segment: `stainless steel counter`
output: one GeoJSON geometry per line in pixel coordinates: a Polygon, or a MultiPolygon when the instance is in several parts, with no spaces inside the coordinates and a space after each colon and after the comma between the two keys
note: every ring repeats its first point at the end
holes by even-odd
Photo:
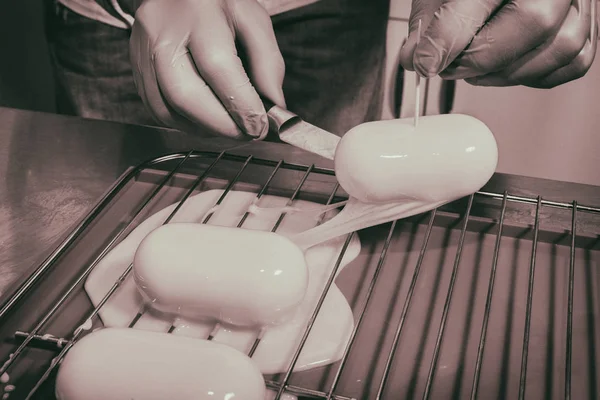
{"type": "MultiPolygon", "coordinates": [[[[105,121],[91,120],[4,108],[0,108],[0,305],[13,286],[39,264],[94,205],[126,169],[150,158],[170,152],[195,149],[221,151],[230,148],[232,153],[251,154],[258,157],[282,159],[308,165],[313,164],[322,167],[333,167],[330,161],[283,144],[275,143],[242,143],[220,138],[207,137],[194,137],[172,130],[120,124],[105,121]]],[[[540,194],[548,199],[568,202],[576,198],[581,204],[600,204],[600,188],[595,187],[497,174],[488,185],[498,191],[510,187],[511,193],[521,195],[540,194]]]]}

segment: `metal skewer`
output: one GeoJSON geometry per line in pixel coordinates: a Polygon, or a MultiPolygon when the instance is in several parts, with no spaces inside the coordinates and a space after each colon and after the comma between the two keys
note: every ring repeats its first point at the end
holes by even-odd
{"type": "MultiPolygon", "coordinates": [[[[414,125],[417,128],[419,117],[420,112],[421,84],[421,79],[420,75],[416,72],[416,79],[415,102],[414,125]]],[[[420,41],[422,22],[420,19],[418,22],[417,34],[416,45],[418,45],[420,41]]]]}

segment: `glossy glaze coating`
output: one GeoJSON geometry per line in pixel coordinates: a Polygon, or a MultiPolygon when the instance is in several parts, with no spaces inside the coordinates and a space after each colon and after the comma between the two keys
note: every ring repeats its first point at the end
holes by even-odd
{"type": "Polygon", "coordinates": [[[171,223],[160,227],[144,238],[136,252],[134,260],[134,276],[137,286],[156,309],[195,319],[214,319],[228,324],[242,326],[263,326],[282,323],[291,317],[304,298],[308,284],[308,271],[303,252],[288,239],[276,233],[195,223],[171,223]]]}
{"type": "MultiPolygon", "coordinates": [[[[265,329],[222,325],[215,333],[215,321],[203,321],[186,318],[174,318],[173,314],[161,313],[154,309],[147,312],[135,323],[135,328],[164,332],[175,326],[172,334],[204,339],[213,334],[213,341],[230,346],[246,354],[251,349],[261,332],[263,336],[252,358],[263,374],[285,373],[300,342],[328,279],[344,247],[345,237],[309,248],[304,255],[309,269],[309,281],[306,296],[290,320],[282,324],[270,326],[265,329]]],[[[293,370],[302,371],[333,363],[341,358],[354,326],[352,309],[339,288],[333,283],[293,370]]],[[[85,284],[85,290],[94,306],[98,306],[107,292],[133,261],[137,249],[144,238],[161,225],[176,207],[176,203],[161,209],[146,219],[106,255],[91,272],[85,284]]],[[[223,195],[224,191],[220,189],[206,191],[190,197],[175,215],[171,223],[202,221],[209,210],[214,210],[210,225],[236,227],[241,217],[255,202],[256,194],[251,192],[230,190],[215,211],[214,206],[223,195]]],[[[128,327],[141,308],[144,300],[134,281],[133,274],[129,274],[122,285],[100,309],[99,315],[105,327],[128,327]]],[[[318,223],[318,204],[299,199],[294,202],[293,206],[316,211],[288,214],[281,222],[276,232],[287,237],[292,233],[309,230],[318,223]]],[[[243,228],[269,232],[279,219],[279,213],[250,214],[244,223],[243,228]]],[[[338,270],[338,274],[350,266],[362,250],[356,234],[347,248],[338,270]]],[[[256,205],[263,207],[284,207],[289,201],[288,197],[265,194],[256,205]]],[[[330,218],[337,213],[332,210],[330,218]]]]}
{"type": "Polygon", "coordinates": [[[58,400],[118,400],[129,399],[162,400],[166,399],[193,400],[233,399],[264,400],[266,393],[263,377],[253,362],[244,354],[230,347],[215,342],[135,329],[105,328],[89,334],[73,346],[61,364],[56,381],[56,393],[58,400]]]}
{"type": "Polygon", "coordinates": [[[474,117],[458,114],[426,116],[420,118],[418,126],[414,127],[412,119],[387,120],[362,124],[347,132],[338,145],[335,157],[335,172],[341,186],[353,197],[366,203],[386,203],[406,199],[435,202],[460,198],[479,190],[492,176],[497,166],[498,152],[494,136],[485,124],[474,117]]]}

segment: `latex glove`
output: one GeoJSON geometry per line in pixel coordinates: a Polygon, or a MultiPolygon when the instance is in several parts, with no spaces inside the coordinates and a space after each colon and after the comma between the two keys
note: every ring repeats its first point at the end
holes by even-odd
{"type": "Polygon", "coordinates": [[[439,74],[443,79],[464,79],[473,85],[501,86],[520,85],[541,88],[550,88],[584,76],[589,69],[595,56],[597,32],[595,9],[595,0],[466,0],[413,0],[410,21],[410,35],[400,53],[400,62],[405,69],[415,71],[426,78],[439,74]],[[416,33],[421,18],[421,38],[417,47],[416,33]]]}
{"type": "Polygon", "coordinates": [[[238,139],[264,138],[268,130],[268,122],[264,107],[255,88],[265,96],[278,105],[285,106],[282,84],[285,70],[283,59],[278,47],[269,15],[256,0],[144,0],[137,10],[130,40],[130,54],[136,86],[146,106],[157,120],[164,125],[192,133],[200,129],[238,139]]]}

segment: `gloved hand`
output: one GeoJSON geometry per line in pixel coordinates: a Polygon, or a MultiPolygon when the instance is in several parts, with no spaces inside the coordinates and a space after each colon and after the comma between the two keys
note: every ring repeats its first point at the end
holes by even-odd
{"type": "Polygon", "coordinates": [[[284,74],[284,62],[279,50],[268,13],[256,0],[143,0],[137,9],[130,39],[130,56],[136,85],[144,103],[158,121],[168,126],[192,133],[201,129],[207,129],[214,133],[238,139],[263,138],[268,131],[268,120],[257,90],[276,104],[285,107],[282,85],[284,74]]]}
{"type": "Polygon", "coordinates": [[[431,77],[438,74],[445,79],[465,79],[468,83],[485,86],[500,86],[521,85],[540,88],[551,88],[581,77],[588,71],[595,56],[597,32],[595,0],[470,0],[413,0],[410,21],[410,34],[400,53],[400,63],[407,70],[415,70],[424,77],[431,77]],[[421,18],[421,37],[417,47],[417,30],[421,18]]]}

